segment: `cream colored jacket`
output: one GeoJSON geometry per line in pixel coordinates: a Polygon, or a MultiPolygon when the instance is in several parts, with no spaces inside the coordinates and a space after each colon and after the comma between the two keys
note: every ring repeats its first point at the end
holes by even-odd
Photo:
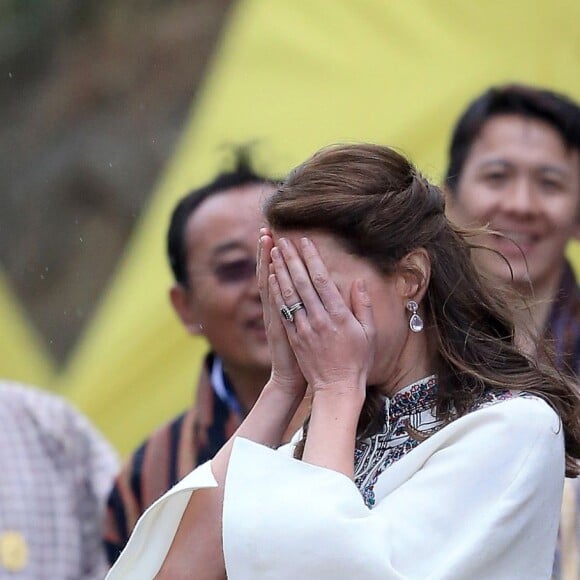
{"type": "MultiPolygon", "coordinates": [[[[369,511],[354,483],[342,474],[292,459],[287,447],[277,452],[239,437],[235,443],[226,479],[223,521],[224,556],[229,580],[372,580],[433,579],[479,580],[550,579],[557,533],[564,478],[564,456],[563,435],[558,417],[544,401],[531,397],[518,397],[480,409],[453,422],[401,458],[380,475],[375,486],[376,505],[369,511]]],[[[208,462],[187,476],[145,512],[120,558],[108,576],[108,580],[153,579],[165,557],[191,494],[197,489],[217,486],[208,462]]]]}

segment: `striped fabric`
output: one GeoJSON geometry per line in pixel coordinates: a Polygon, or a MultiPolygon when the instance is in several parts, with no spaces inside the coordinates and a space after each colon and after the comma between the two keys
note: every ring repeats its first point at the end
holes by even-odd
{"type": "Polygon", "coordinates": [[[240,407],[233,390],[222,369],[220,360],[209,354],[198,381],[196,403],[190,409],[157,431],[128,459],[116,480],[108,501],[104,537],[109,562],[113,564],[125,545],[136,522],[145,509],[187,474],[196,466],[212,458],[237,429],[242,419],[240,407]]]}
{"type": "Polygon", "coordinates": [[[576,378],[580,377],[580,292],[571,266],[567,263],[561,283],[559,292],[551,310],[545,334],[545,338],[552,343],[556,355],[555,365],[562,370],[571,370],[576,378]]]}
{"type": "MultiPolygon", "coordinates": [[[[577,380],[580,376],[580,292],[572,268],[567,263],[557,297],[552,307],[544,336],[552,345],[555,356],[555,364],[560,370],[569,371],[577,380]]],[[[580,580],[580,569],[577,555],[580,544],[580,488],[578,479],[566,481],[564,502],[562,508],[562,516],[552,578],[556,580],[580,580]],[[570,522],[575,520],[575,525],[570,522]]]]}

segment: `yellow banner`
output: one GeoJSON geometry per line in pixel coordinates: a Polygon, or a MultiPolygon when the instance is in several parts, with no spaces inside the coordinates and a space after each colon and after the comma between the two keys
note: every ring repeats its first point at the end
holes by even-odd
{"type": "Polygon", "coordinates": [[[0,270],[0,313],[1,318],[0,331],[0,378],[14,380],[37,385],[41,387],[49,387],[53,381],[54,369],[52,362],[39,335],[29,321],[18,299],[9,286],[4,272],[0,270]]]}
{"type": "Polygon", "coordinates": [[[427,174],[438,180],[443,172],[450,127],[468,100],[491,84],[515,81],[545,85],[580,99],[579,2],[506,0],[489,2],[418,0],[408,1],[360,0],[245,0],[237,3],[180,144],[135,235],[105,301],[76,352],[62,381],[70,395],[97,423],[124,454],[156,426],[189,404],[204,345],[187,337],[168,306],[167,292],[170,282],[164,251],[164,238],[170,211],[177,198],[218,171],[225,144],[259,141],[262,164],[274,173],[283,173],[322,145],[339,141],[371,141],[393,145],[412,157],[427,174]]]}

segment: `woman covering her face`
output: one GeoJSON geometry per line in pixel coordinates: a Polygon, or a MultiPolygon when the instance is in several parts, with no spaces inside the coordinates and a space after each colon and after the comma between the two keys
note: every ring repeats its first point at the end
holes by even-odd
{"type": "Polygon", "coordinates": [[[265,205],[266,228],[261,231],[259,247],[259,278],[273,366],[271,377],[250,414],[235,435],[212,460],[192,472],[145,513],[109,578],[155,578],[315,580],[433,578],[481,579],[550,578],[564,475],[577,475],[580,451],[579,398],[575,388],[554,371],[530,360],[515,347],[513,325],[500,291],[488,288],[473,266],[467,237],[445,218],[442,192],[423,178],[406,159],[391,149],[373,145],[348,145],[325,148],[293,171],[265,205]],[[291,445],[279,448],[281,436],[308,389],[312,412],[291,445]]]}

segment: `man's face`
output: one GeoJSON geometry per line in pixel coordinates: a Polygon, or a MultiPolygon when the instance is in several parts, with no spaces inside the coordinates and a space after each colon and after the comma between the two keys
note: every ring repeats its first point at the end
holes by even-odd
{"type": "Polygon", "coordinates": [[[578,236],[579,230],[578,222],[580,210],[580,159],[578,150],[568,150],[557,131],[544,122],[514,115],[503,115],[490,118],[474,142],[463,169],[455,196],[450,199],[450,215],[460,224],[470,226],[489,224],[490,228],[503,234],[514,242],[500,236],[492,235],[481,241],[488,247],[501,253],[509,262],[513,270],[513,281],[509,268],[500,257],[489,251],[478,251],[473,255],[486,271],[509,283],[524,287],[531,281],[538,288],[557,284],[564,262],[564,250],[569,239],[578,236]]]}
{"type": "Polygon", "coordinates": [[[256,279],[256,253],[259,230],[262,223],[260,208],[265,195],[271,192],[272,188],[264,184],[251,184],[238,189],[231,189],[215,195],[203,202],[187,221],[185,236],[187,251],[187,268],[190,288],[185,291],[185,304],[186,314],[208,340],[212,348],[224,361],[227,367],[250,368],[270,368],[270,358],[262,316],[262,310],[256,279]]]}

